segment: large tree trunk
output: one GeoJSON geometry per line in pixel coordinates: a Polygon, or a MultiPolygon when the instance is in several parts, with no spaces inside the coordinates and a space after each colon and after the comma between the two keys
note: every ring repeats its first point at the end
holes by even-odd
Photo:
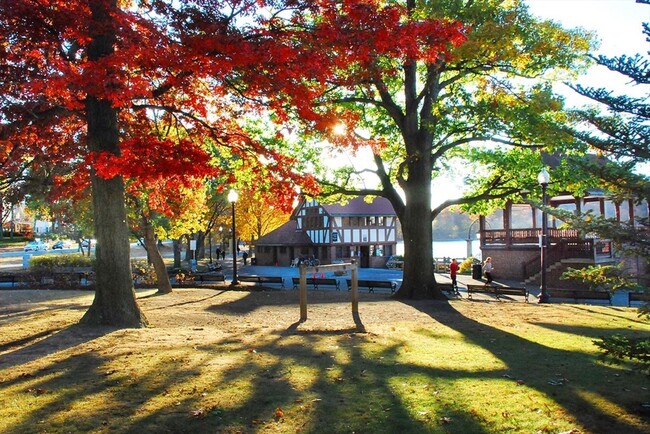
{"type": "Polygon", "coordinates": [[[421,104],[417,97],[418,82],[415,63],[407,63],[404,68],[405,76],[405,117],[400,121],[404,143],[408,154],[407,165],[401,185],[405,194],[405,202],[403,207],[394,207],[398,212],[403,231],[405,252],[403,280],[402,285],[396,294],[396,298],[429,298],[446,299],[436,284],[434,273],[432,250],[432,209],[431,202],[432,162],[431,145],[433,139],[430,132],[432,124],[430,104],[431,100],[427,99],[421,104]],[[425,116],[426,120],[419,120],[420,112],[425,116]]]}
{"type": "Polygon", "coordinates": [[[406,196],[406,205],[403,213],[400,217],[404,239],[405,258],[402,285],[396,294],[397,298],[419,299],[428,298],[447,299],[439,288],[437,288],[434,273],[432,249],[431,194],[430,183],[418,185],[409,183],[405,190],[406,196]]]}
{"type": "MultiPolygon", "coordinates": [[[[124,184],[121,175],[110,179],[103,179],[91,172],[94,220],[97,243],[96,248],[96,291],[93,303],[80,322],[89,325],[107,325],[121,327],[144,327],[147,323],[136,302],[131,271],[127,219],[124,196],[124,184]]],[[[117,113],[109,101],[88,95],[85,104],[88,127],[88,147],[90,152],[106,152],[119,154],[117,113]]],[[[88,59],[94,61],[113,52],[114,32],[108,8],[116,9],[115,0],[109,2],[99,1],[91,3],[94,22],[90,24],[98,31],[88,48],[88,59]]]]}
{"type": "Polygon", "coordinates": [[[181,238],[178,238],[173,240],[173,268],[175,269],[179,269],[182,267],[181,260],[181,238]]]}
{"type": "Polygon", "coordinates": [[[150,219],[142,216],[144,239],[144,243],[147,250],[149,260],[153,266],[156,274],[158,293],[161,294],[167,294],[172,292],[172,288],[163,258],[158,248],[153,226],[150,219]]]}

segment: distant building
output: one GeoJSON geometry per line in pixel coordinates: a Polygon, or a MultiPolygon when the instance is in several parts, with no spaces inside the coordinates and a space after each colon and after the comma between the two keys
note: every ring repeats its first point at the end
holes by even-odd
{"type": "Polygon", "coordinates": [[[317,200],[304,198],[292,213],[290,221],[274,231],[258,239],[255,243],[255,256],[258,265],[278,265],[287,266],[296,258],[316,257],[322,265],[338,261],[349,261],[355,258],[361,267],[384,267],[389,256],[395,254],[396,244],[397,216],[388,200],[378,197],[368,204],[362,196],[353,199],[344,205],[338,204],[327,205],[318,203],[317,200]]]}
{"type": "MultiPolygon", "coordinates": [[[[517,204],[509,202],[506,207],[480,219],[480,239],[483,258],[492,257],[496,276],[507,279],[520,280],[529,285],[539,284],[541,272],[540,250],[540,240],[542,224],[542,211],[528,204],[517,204]]],[[[640,257],[620,257],[610,240],[600,239],[593,234],[585,234],[573,229],[562,229],[563,222],[549,216],[548,233],[547,283],[550,288],[582,287],[580,283],[573,281],[561,280],[560,275],[568,268],[581,268],[596,264],[612,264],[624,261],[629,271],[638,276],[641,284],[649,285],[648,277],[649,269],[647,261],[640,257]]],[[[648,201],[637,204],[632,200],[614,201],[601,192],[593,191],[580,198],[569,195],[551,197],[548,205],[582,214],[590,209],[593,214],[616,219],[623,222],[634,222],[636,218],[648,217],[649,213],[648,201]]]]}

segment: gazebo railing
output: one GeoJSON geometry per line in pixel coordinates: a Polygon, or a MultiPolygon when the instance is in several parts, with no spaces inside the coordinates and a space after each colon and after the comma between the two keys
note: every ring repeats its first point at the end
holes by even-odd
{"type": "MultiPolygon", "coordinates": [[[[481,233],[481,245],[500,244],[512,245],[521,244],[527,244],[538,243],[541,233],[541,229],[537,228],[529,229],[517,229],[483,230],[481,233]]],[[[548,236],[549,242],[557,242],[567,240],[580,240],[580,236],[579,231],[572,229],[564,229],[548,228],[548,236]]]]}

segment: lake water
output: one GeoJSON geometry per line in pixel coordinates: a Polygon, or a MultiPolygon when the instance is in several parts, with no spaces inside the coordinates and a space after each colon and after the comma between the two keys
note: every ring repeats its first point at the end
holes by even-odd
{"type": "MultiPolygon", "coordinates": [[[[464,258],[468,256],[467,247],[467,241],[463,240],[454,240],[450,241],[436,241],[432,243],[433,258],[438,257],[464,258]]],[[[471,253],[476,258],[481,259],[480,240],[472,240],[471,253]]],[[[404,246],[403,242],[398,242],[396,249],[396,254],[403,255],[404,253],[404,246]]]]}

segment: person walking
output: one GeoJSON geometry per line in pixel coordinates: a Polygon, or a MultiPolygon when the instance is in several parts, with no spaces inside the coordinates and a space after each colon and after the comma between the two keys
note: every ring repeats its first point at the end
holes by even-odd
{"type": "Polygon", "coordinates": [[[457,262],[456,258],[453,258],[449,266],[450,275],[452,286],[455,292],[456,291],[458,290],[457,279],[457,273],[459,269],[459,265],[457,262]]]}
{"type": "Polygon", "coordinates": [[[492,274],[494,269],[492,262],[492,258],[491,257],[487,257],[483,265],[483,268],[484,274],[487,280],[485,285],[489,285],[493,282],[493,278],[492,274]]]}

